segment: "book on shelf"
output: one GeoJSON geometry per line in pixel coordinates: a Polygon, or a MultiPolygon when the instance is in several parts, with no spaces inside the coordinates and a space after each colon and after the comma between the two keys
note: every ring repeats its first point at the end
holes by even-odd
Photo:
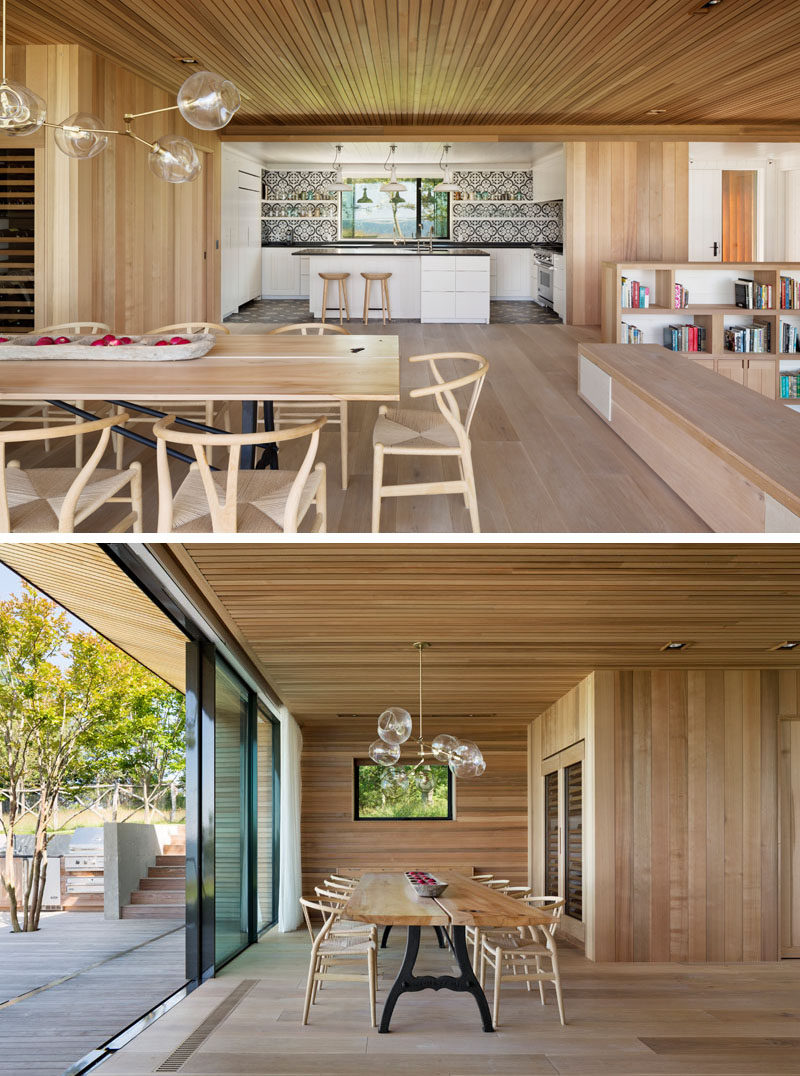
{"type": "Polygon", "coordinates": [[[621,306],[624,308],[648,308],[650,304],[650,288],[637,281],[622,277],[621,280],[621,306]]]}
{"type": "Polygon", "coordinates": [[[686,308],[689,304],[689,291],[679,283],[675,282],[674,305],[675,309],[686,308]]]}
{"type": "Polygon", "coordinates": [[[754,321],[751,326],[730,326],[725,329],[724,339],[725,343],[725,350],[742,353],[769,353],[770,347],[770,325],[765,322],[754,321]]]}
{"type": "Polygon", "coordinates": [[[780,373],[780,399],[800,399],[800,372],[794,372],[780,373]]]}
{"type": "Polygon", "coordinates": [[[621,322],[621,342],[629,344],[639,344],[643,343],[643,331],[636,326],[621,322]]]}
{"type": "Polygon", "coordinates": [[[785,310],[796,309],[800,309],[800,281],[792,277],[780,276],[780,307],[785,310]]]}
{"type": "Polygon", "coordinates": [[[773,307],[773,285],[758,283],[752,279],[740,278],[735,282],[735,306],[746,309],[767,309],[773,307]]]}
{"type": "Polygon", "coordinates": [[[703,326],[687,324],[685,325],[671,325],[664,328],[663,333],[664,346],[670,350],[680,352],[701,352],[705,350],[706,331],[703,326]]]}
{"type": "Polygon", "coordinates": [[[800,326],[786,322],[781,322],[779,336],[780,352],[785,353],[792,353],[800,351],[800,326]]]}

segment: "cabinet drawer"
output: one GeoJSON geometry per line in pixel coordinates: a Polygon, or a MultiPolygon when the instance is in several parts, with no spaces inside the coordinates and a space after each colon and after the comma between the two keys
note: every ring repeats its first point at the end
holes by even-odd
{"type": "Polygon", "coordinates": [[[455,259],[456,267],[456,272],[479,272],[488,274],[490,267],[490,258],[486,257],[472,257],[466,256],[455,259]]]}
{"type": "Polygon", "coordinates": [[[423,293],[421,299],[421,315],[423,319],[441,319],[448,318],[452,319],[455,315],[455,307],[456,297],[454,292],[442,293],[423,293]]]}
{"type": "Polygon", "coordinates": [[[451,292],[455,290],[455,272],[444,270],[423,270],[421,277],[421,289],[423,294],[430,292],[451,292]]]}
{"type": "Polygon", "coordinates": [[[421,268],[423,273],[432,270],[440,271],[441,270],[454,270],[456,262],[460,259],[455,257],[435,256],[421,256],[421,268]]]}
{"type": "Polygon", "coordinates": [[[489,313],[489,298],[487,292],[483,291],[479,292],[458,291],[455,296],[455,316],[459,319],[488,319],[489,313]]]}

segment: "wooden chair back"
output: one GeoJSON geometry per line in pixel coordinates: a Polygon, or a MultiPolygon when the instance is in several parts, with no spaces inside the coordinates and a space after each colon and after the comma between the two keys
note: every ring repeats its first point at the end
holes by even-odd
{"type": "Polygon", "coordinates": [[[218,323],[208,322],[185,322],[176,324],[159,327],[148,332],[144,335],[155,335],[164,334],[171,332],[187,334],[204,333],[217,333],[230,334],[231,330],[224,325],[218,323]]]}
{"type": "Polygon", "coordinates": [[[525,903],[549,915],[552,920],[549,925],[539,928],[546,931],[551,937],[555,936],[557,930],[565,908],[565,898],[554,896],[536,896],[530,894],[522,898],[525,903]]]}
{"type": "Polygon", "coordinates": [[[47,326],[33,330],[32,335],[53,335],[53,333],[75,335],[98,335],[111,332],[110,326],[106,324],[97,322],[72,322],[47,326]]]}
{"type": "Polygon", "coordinates": [[[308,449],[290,489],[284,513],[284,533],[297,533],[300,498],[314,463],[319,441],[319,432],[326,419],[321,417],[310,423],[284,430],[267,432],[215,434],[192,430],[187,431],[172,429],[176,415],[167,415],[152,427],[157,440],[157,465],[159,500],[158,530],[165,533],[171,531],[173,522],[173,495],[167,450],[168,442],[192,447],[196,463],[191,465],[199,470],[214,533],[235,533],[237,528],[237,501],[240,460],[239,450],[242,446],[284,442],[308,436],[310,440],[308,449]],[[225,447],[229,448],[224,497],[220,502],[218,489],[213,480],[206,452],[209,447],[225,447]]]}
{"type": "Polygon", "coordinates": [[[335,917],[335,910],[328,907],[322,903],[301,897],[300,901],[309,935],[314,949],[315,949],[327,934],[331,927],[335,917]],[[316,933],[311,917],[311,911],[318,911],[322,915],[323,921],[322,927],[316,933]]]}
{"type": "Polygon", "coordinates": [[[126,412],[116,415],[111,415],[101,419],[64,426],[17,430],[0,429],[0,532],[10,532],[11,525],[6,476],[6,445],[54,439],[74,438],[98,432],[100,436],[96,447],[71,484],[62,503],[58,517],[59,533],[72,533],[74,529],[74,518],[79,498],[99,463],[108,445],[112,426],[125,424],[130,416],[126,412]]]}
{"type": "Polygon", "coordinates": [[[269,335],[284,334],[315,335],[321,336],[327,334],[339,334],[350,335],[349,331],[343,327],[338,325],[326,323],[318,323],[300,323],[277,327],[269,332],[269,335]]]}
{"type": "Polygon", "coordinates": [[[431,386],[411,390],[410,397],[414,399],[434,395],[439,409],[446,420],[456,433],[462,449],[468,446],[469,432],[485,377],[489,367],[488,360],[474,353],[458,352],[446,352],[411,356],[409,362],[428,362],[435,384],[431,386]],[[454,361],[459,362],[463,360],[477,367],[465,375],[446,381],[437,365],[439,361],[454,361]],[[455,392],[470,385],[474,386],[468,396],[463,417],[455,392]]]}

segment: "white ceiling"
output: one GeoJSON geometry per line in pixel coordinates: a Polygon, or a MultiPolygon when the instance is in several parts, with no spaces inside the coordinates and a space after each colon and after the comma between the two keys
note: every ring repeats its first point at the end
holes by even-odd
{"type": "Polygon", "coordinates": [[[800,156],[800,143],[790,143],[745,142],[737,143],[713,142],[697,143],[693,142],[689,145],[690,157],[693,161],[710,160],[714,161],[725,160],[764,160],[769,159],[784,160],[800,156]]]}
{"type": "MultiPolygon", "coordinates": [[[[504,168],[528,168],[536,161],[548,156],[561,149],[563,143],[497,143],[463,142],[453,144],[449,156],[450,163],[457,167],[504,168]]],[[[299,142],[238,142],[226,144],[230,150],[242,153],[266,167],[286,166],[295,168],[331,166],[336,150],[335,144],[324,142],[307,143],[299,142]]],[[[442,152],[442,143],[438,142],[398,143],[396,158],[399,168],[417,167],[437,168],[442,152]]],[[[363,143],[345,142],[343,146],[341,160],[345,166],[363,167],[382,166],[389,153],[390,143],[363,143]]]]}

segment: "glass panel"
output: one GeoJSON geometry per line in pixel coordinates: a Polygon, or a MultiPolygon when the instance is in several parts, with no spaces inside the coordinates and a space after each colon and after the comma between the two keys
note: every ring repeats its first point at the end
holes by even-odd
{"type": "Polygon", "coordinates": [[[565,914],[582,921],[582,763],[578,762],[565,768],[564,775],[565,821],[565,893],[566,899],[565,914]]]}
{"type": "Polygon", "coordinates": [[[259,710],[257,724],[257,827],[256,831],[257,851],[257,893],[256,926],[259,931],[272,923],[277,917],[273,902],[274,865],[273,860],[274,843],[273,839],[274,811],[273,799],[274,777],[275,725],[259,710]]]}
{"type": "Polygon", "coordinates": [[[450,196],[448,192],[437,192],[433,189],[440,180],[435,178],[420,179],[420,233],[422,237],[449,238],[449,202],[450,196]]]}
{"type": "Polygon", "coordinates": [[[559,827],[558,794],[558,771],[553,771],[545,776],[545,887],[546,893],[541,895],[554,896],[559,896],[559,827]]]}
{"type": "Polygon", "coordinates": [[[218,662],[216,667],[215,736],[215,963],[219,964],[243,948],[248,943],[246,833],[246,752],[248,721],[248,695],[243,685],[218,662]]]}

